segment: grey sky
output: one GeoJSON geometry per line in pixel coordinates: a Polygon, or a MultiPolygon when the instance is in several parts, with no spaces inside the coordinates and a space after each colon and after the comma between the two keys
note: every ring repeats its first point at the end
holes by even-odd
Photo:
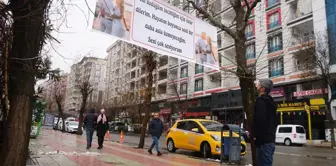
{"type": "MultiPolygon", "coordinates": [[[[50,49],[51,59],[53,63],[53,68],[59,68],[66,72],[70,72],[70,67],[75,61],[79,61],[82,57],[90,53],[92,56],[96,57],[105,58],[107,54],[105,49],[112,44],[116,39],[112,36],[106,35],[96,31],[92,30],[93,13],[90,12],[89,8],[94,12],[96,0],[87,0],[88,5],[87,6],[85,0],[64,0],[67,8],[67,18],[65,23],[60,23],[65,19],[56,19],[63,16],[57,15],[53,15],[53,24],[55,24],[55,28],[59,27],[58,32],[53,32],[53,36],[57,38],[61,43],[59,44],[53,41],[52,48],[49,43],[46,47],[50,49]]],[[[57,12],[56,11],[56,5],[53,5],[53,11],[57,12]]]]}

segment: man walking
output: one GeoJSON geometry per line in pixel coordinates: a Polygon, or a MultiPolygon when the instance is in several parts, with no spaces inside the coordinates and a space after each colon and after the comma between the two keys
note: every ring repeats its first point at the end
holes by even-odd
{"type": "Polygon", "coordinates": [[[153,142],[148,151],[151,155],[152,154],[152,150],[154,147],[154,146],[156,147],[157,155],[157,156],[161,156],[163,154],[160,152],[159,145],[159,140],[161,135],[162,135],[164,128],[164,127],[163,123],[159,117],[159,113],[155,113],[154,115],[154,119],[151,120],[149,126],[149,132],[152,136],[153,140],[153,142]]]}
{"type": "Polygon", "coordinates": [[[92,107],[86,115],[84,119],[84,123],[86,132],[87,142],[87,149],[90,149],[91,148],[92,140],[93,135],[94,131],[97,121],[97,116],[93,113],[95,113],[95,109],[93,108],[92,107]]]}
{"type": "Polygon", "coordinates": [[[275,136],[277,124],[276,111],[277,107],[273,99],[269,94],[273,87],[273,82],[269,79],[261,79],[257,85],[258,97],[256,100],[254,111],[254,116],[253,131],[252,133],[256,142],[257,152],[257,158],[258,166],[272,166],[273,160],[273,156],[275,149],[275,136]]]}

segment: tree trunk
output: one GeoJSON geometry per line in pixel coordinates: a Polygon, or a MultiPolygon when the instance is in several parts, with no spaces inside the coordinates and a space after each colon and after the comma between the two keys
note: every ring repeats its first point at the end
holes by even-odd
{"type": "Polygon", "coordinates": [[[151,107],[152,89],[153,83],[153,70],[154,70],[156,65],[154,60],[154,56],[152,51],[148,51],[148,52],[144,53],[148,55],[144,55],[146,58],[147,69],[148,73],[147,78],[148,82],[145,94],[144,104],[145,108],[145,117],[142,123],[139,143],[138,148],[144,148],[145,138],[147,129],[147,125],[149,121],[150,117],[151,107]]]}
{"type": "Polygon", "coordinates": [[[9,90],[10,108],[8,118],[6,122],[7,127],[6,127],[4,135],[4,144],[1,151],[0,165],[9,166],[25,166],[28,155],[28,150],[31,124],[32,120],[32,110],[35,79],[35,75],[34,71],[36,68],[36,63],[37,59],[32,57],[38,56],[42,47],[45,33],[45,25],[43,22],[45,19],[45,11],[50,0],[32,0],[28,1],[24,0],[11,0],[10,6],[12,10],[13,24],[13,32],[12,57],[19,58],[32,58],[24,61],[14,60],[9,60],[9,90]]]}
{"type": "Polygon", "coordinates": [[[77,132],[76,134],[78,135],[82,135],[83,133],[82,127],[83,127],[84,116],[85,106],[86,108],[87,97],[83,96],[82,104],[80,109],[79,122],[77,132]]]}
{"type": "MultiPolygon", "coordinates": [[[[247,128],[249,132],[253,135],[252,127],[253,125],[254,106],[255,104],[255,91],[254,76],[252,71],[248,69],[247,64],[246,55],[245,57],[246,49],[245,43],[246,41],[245,36],[245,32],[243,31],[237,31],[237,38],[235,41],[236,57],[236,61],[238,65],[237,68],[237,74],[239,79],[242,95],[242,99],[244,111],[246,113],[247,119],[247,128]]],[[[256,158],[256,149],[255,142],[252,138],[251,141],[251,145],[252,157],[253,165],[255,166],[257,165],[256,158]]],[[[237,22],[238,24],[238,19],[237,22]]]]}

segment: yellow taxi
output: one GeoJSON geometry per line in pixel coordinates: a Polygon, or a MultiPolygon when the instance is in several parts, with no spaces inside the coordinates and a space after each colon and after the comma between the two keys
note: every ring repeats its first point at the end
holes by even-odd
{"type": "MultiPolygon", "coordinates": [[[[203,157],[210,157],[213,155],[220,155],[220,151],[221,137],[220,137],[223,124],[216,121],[211,120],[197,119],[187,119],[185,120],[177,121],[173,126],[168,132],[166,139],[167,148],[169,152],[174,152],[178,149],[182,149],[194,151],[201,152],[203,157]]],[[[246,153],[246,143],[243,137],[241,137],[241,154],[243,157],[246,153]]],[[[223,137],[229,137],[229,132],[223,132],[223,137]]],[[[240,135],[234,132],[232,137],[237,137],[240,135]]]]}

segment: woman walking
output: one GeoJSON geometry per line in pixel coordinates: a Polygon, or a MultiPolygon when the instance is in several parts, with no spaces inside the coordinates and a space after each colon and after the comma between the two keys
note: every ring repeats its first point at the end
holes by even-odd
{"type": "Polygon", "coordinates": [[[98,149],[102,149],[103,147],[104,138],[105,134],[107,131],[109,127],[108,124],[108,119],[106,115],[105,114],[105,110],[103,109],[101,109],[100,114],[97,119],[97,128],[98,144],[98,149]]]}

